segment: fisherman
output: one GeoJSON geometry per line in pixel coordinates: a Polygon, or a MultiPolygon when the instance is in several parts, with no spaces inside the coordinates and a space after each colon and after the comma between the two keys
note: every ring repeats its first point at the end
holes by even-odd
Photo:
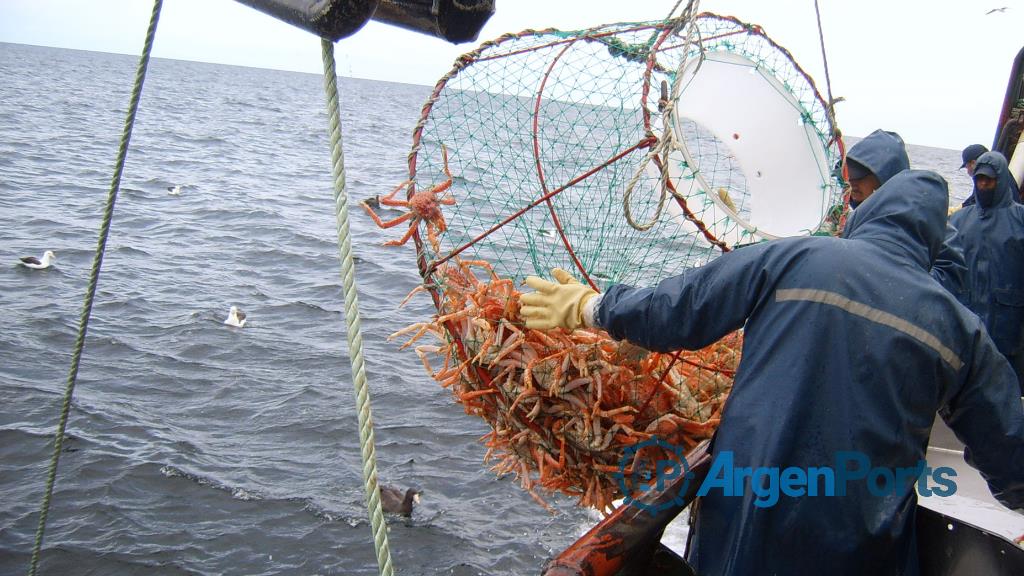
{"type": "Polygon", "coordinates": [[[903,139],[896,133],[877,129],[849,149],[846,156],[850,187],[850,208],[855,209],[887,180],[901,171],[909,168],[910,163],[903,139]]]}
{"type": "Polygon", "coordinates": [[[1024,206],[1012,201],[1011,175],[1005,157],[998,152],[987,152],[978,158],[974,173],[976,203],[959,210],[950,219],[958,229],[968,269],[969,296],[965,304],[980,317],[999,350],[1008,360],[1017,374],[1023,397],[1024,395],[1024,206]]]}
{"type": "Polygon", "coordinates": [[[973,178],[975,166],[978,158],[989,150],[983,144],[971,144],[962,150],[962,164],[960,169],[966,169],[968,175],[973,178]]]}
{"type": "MultiPolygon", "coordinates": [[[[882,185],[899,172],[909,168],[909,159],[903,139],[896,133],[878,129],[850,148],[846,156],[851,189],[850,196],[850,207],[855,209],[882,185]]],[[[945,238],[938,256],[931,270],[932,277],[962,301],[966,298],[966,279],[967,269],[955,228],[947,226],[945,238]]]]}
{"type": "MultiPolygon", "coordinates": [[[[977,161],[983,155],[989,151],[984,145],[978,144],[971,144],[962,151],[962,157],[963,163],[961,169],[966,168],[968,174],[973,180],[975,173],[977,161]]],[[[1011,177],[1010,181],[1012,202],[1021,203],[1021,198],[1019,188],[1015,180],[1011,177]]],[[[972,190],[972,194],[961,204],[961,208],[975,204],[976,199],[972,190]]]]}
{"type": "Polygon", "coordinates": [[[537,291],[521,296],[522,315],[530,329],[594,327],[653,351],[702,348],[744,326],[742,359],[712,447],[713,463],[728,454],[736,471],[748,471],[742,491],[710,490],[700,501],[688,560],[699,574],[728,575],[770,574],[807,575],[919,574],[915,535],[916,494],[913,473],[886,485],[890,493],[876,496],[867,479],[845,482],[833,496],[783,496],[771,507],[756,506],[749,471],[771,466],[776,470],[833,467],[839,453],[859,453],[869,459],[863,471],[923,468],[930,431],[937,410],[969,448],[971,464],[981,470],[996,498],[1010,508],[1024,507],[1024,415],[1012,369],[992,343],[979,319],[929,277],[928,271],[941,246],[947,218],[948,184],[934,172],[905,170],[890,179],[852,214],[846,239],[810,237],[777,240],[726,253],[708,264],[643,289],[616,284],[600,295],[562,270],[553,271],[557,283],[531,276],[526,283],[537,291]]]}

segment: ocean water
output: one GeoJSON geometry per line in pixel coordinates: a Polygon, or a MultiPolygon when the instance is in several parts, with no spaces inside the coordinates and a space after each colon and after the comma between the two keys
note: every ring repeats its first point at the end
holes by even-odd
{"type": "MultiPolygon", "coordinates": [[[[156,59],[152,60],[115,213],[60,464],[41,565],[43,574],[377,574],[377,568],[363,501],[357,426],[345,338],[322,78],[316,75],[156,59]],[[232,303],[247,311],[250,323],[240,331],[221,324],[232,303]]],[[[100,222],[137,62],[135,57],[0,43],[0,262],[0,514],[0,574],[22,573],[27,569],[60,406],[100,222]],[[54,249],[58,263],[44,272],[16,266],[17,257],[54,249]]],[[[399,574],[536,574],[545,560],[572,542],[594,518],[563,497],[551,499],[558,515],[546,513],[510,479],[498,479],[482,464],[484,427],[427,377],[415,355],[385,341],[387,335],[433,312],[425,297],[398,310],[397,305],[419,282],[412,248],[381,249],[395,231],[382,231],[355,209],[351,221],[380,474],[387,483],[422,488],[424,499],[411,520],[389,518],[390,549],[399,574]]],[[[430,87],[342,78],[340,88],[349,196],[355,200],[386,192],[403,179],[411,132],[430,87]]],[[[970,183],[959,167],[959,151],[910,146],[914,167],[935,169],[948,178],[954,198],[966,197],[970,183]]]]}
{"type": "MultiPolygon", "coordinates": [[[[324,96],[321,76],[155,59],[151,63],[118,201],[77,385],[42,556],[43,574],[374,574],[378,573],[363,498],[357,426],[345,336],[324,96]],[[250,323],[241,331],[221,324],[232,303],[247,312],[250,323]]],[[[67,372],[137,58],[0,43],[0,285],[0,562],[0,574],[19,574],[27,568],[67,372]],[[15,266],[18,256],[56,250],[57,264],[44,272],[15,266]]],[[[587,514],[556,498],[560,516],[550,516],[509,479],[498,479],[482,465],[484,428],[426,375],[416,356],[385,340],[387,335],[432,313],[426,297],[398,310],[397,305],[419,282],[412,247],[381,249],[395,231],[381,231],[356,208],[351,216],[380,475],[392,485],[421,487],[424,499],[411,521],[390,519],[390,541],[394,564],[404,574],[517,574],[537,572],[544,559],[570,543],[587,514]]],[[[411,132],[430,87],[343,79],[340,88],[349,195],[356,199],[383,193],[402,180],[411,132]]]]}

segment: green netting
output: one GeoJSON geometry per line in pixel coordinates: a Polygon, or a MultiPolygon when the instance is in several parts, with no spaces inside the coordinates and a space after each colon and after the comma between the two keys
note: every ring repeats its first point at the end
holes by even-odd
{"type": "MultiPolygon", "coordinates": [[[[696,166],[682,165],[677,186],[694,218],[708,228],[707,236],[686,218],[679,199],[649,231],[634,230],[624,217],[623,194],[633,175],[645,164],[651,138],[663,135],[658,103],[662,80],[671,86],[684,57],[682,36],[671,33],[679,21],[619,24],[578,32],[542,31],[505,36],[463,57],[425,108],[426,116],[417,133],[411,164],[417,189],[428,188],[442,181],[440,143],[448,147],[456,205],[444,209],[449,232],[439,235],[440,252],[425,246],[430,260],[475,241],[461,256],[490,261],[502,277],[520,279],[559,266],[592,276],[596,284],[653,282],[710,260],[722,251],[713,242],[720,239],[730,246],[759,240],[739,223],[748,210],[747,179],[727,147],[707,130],[685,119],[686,89],[680,93],[683,133],[678,136],[696,166]],[[480,240],[490,228],[547,193],[565,190],[480,240]],[[722,189],[726,190],[740,218],[731,217],[723,208],[722,189]],[[584,267],[579,270],[566,246],[566,241],[584,267]],[[693,180],[696,169],[707,184],[704,188],[693,180]]],[[[825,105],[813,84],[788,55],[756,28],[730,18],[704,15],[697,19],[701,38],[688,50],[690,58],[724,52],[742,55],[756,64],[759,72],[774,78],[808,126],[824,152],[820,188],[807,193],[825,208],[838,202],[839,190],[829,171],[839,157],[825,105]]],[[[631,212],[638,223],[648,221],[658,209],[660,171],[650,165],[630,197],[631,212]]]]}
{"type": "Polygon", "coordinates": [[[756,26],[705,13],[697,18],[609,25],[582,31],[532,30],[500,37],[463,56],[437,85],[414,132],[407,196],[421,274],[439,312],[433,320],[410,327],[428,372],[493,429],[485,441],[499,461],[498,472],[514,472],[533,495],[535,486],[579,495],[581,503],[604,509],[623,489],[614,476],[627,447],[654,436],[688,447],[713,433],[738,360],[741,338],[738,334],[705,350],[674,355],[635,353],[598,331],[526,330],[517,314],[520,281],[561,266],[600,289],[614,283],[649,284],[705,263],[736,246],[779,236],[769,231],[780,226],[798,235],[817,231],[831,206],[840,203],[840,189],[831,172],[839,157],[826,105],[805,73],[756,26]],[[783,176],[802,183],[774,191],[763,184],[771,178],[774,135],[780,125],[798,127],[785,156],[808,161],[783,176]],[[758,79],[761,95],[706,76],[737,71],[758,79]],[[775,122],[752,122],[763,109],[775,122]],[[436,335],[436,346],[418,339],[428,333],[436,335]],[[760,108],[758,100],[775,100],[774,108],[760,108]],[[791,212],[801,217],[783,227],[791,212]]]}

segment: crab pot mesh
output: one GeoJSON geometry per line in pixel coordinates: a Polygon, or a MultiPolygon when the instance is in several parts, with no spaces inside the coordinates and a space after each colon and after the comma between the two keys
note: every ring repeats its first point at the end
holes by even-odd
{"type": "Polygon", "coordinates": [[[705,263],[742,244],[821,230],[829,208],[840,203],[840,188],[831,171],[839,157],[827,108],[807,74],[758,28],[727,17],[703,14],[693,19],[607,25],[582,31],[532,30],[502,36],[461,57],[435,88],[415,129],[403,204],[409,204],[409,223],[425,288],[435,303],[438,315],[393,335],[416,349],[429,373],[473,414],[481,417],[493,428],[484,440],[497,473],[513,473],[541,504],[543,490],[577,495],[581,504],[605,510],[622,494],[621,475],[639,474],[658,454],[622,461],[627,448],[654,437],[685,449],[712,435],[738,363],[743,336],[734,334],[703,350],[668,354],[650,353],[615,341],[600,330],[527,330],[519,316],[518,294],[523,279],[561,267],[600,290],[612,284],[649,285],[705,263]],[[756,117],[764,100],[776,100],[770,115],[797,129],[798,149],[787,152],[805,159],[802,184],[783,193],[764,187],[774,151],[761,143],[772,126],[744,125],[736,108],[687,111],[688,94],[736,90],[722,80],[703,81],[701,74],[716,68],[728,72],[734,68],[762,80],[764,94],[743,103],[748,116],[756,117]],[[799,215],[781,235],[767,230],[791,213],[799,215]],[[788,212],[775,214],[781,202],[788,212]]]}

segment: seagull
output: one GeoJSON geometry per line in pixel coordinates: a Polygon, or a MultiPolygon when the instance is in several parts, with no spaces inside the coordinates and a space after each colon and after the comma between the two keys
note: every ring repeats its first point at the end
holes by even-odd
{"type": "Polygon", "coordinates": [[[230,308],[228,316],[224,323],[226,325],[242,328],[246,322],[246,314],[233,305],[230,308]]]}
{"type": "Polygon", "coordinates": [[[54,252],[48,249],[43,255],[41,260],[33,256],[21,257],[20,260],[21,265],[33,269],[44,269],[50,267],[53,261],[56,260],[56,256],[54,252]]]}
{"type": "Polygon", "coordinates": [[[167,188],[169,195],[173,195],[176,196],[180,194],[181,192],[182,186],[180,185],[176,185],[172,187],[167,187],[167,188]]]}
{"type": "Polygon", "coordinates": [[[997,12],[1002,13],[1006,11],[1010,7],[1005,7],[996,8],[992,9],[987,12],[986,11],[986,15],[989,15],[997,12]]]}
{"type": "Polygon", "coordinates": [[[384,512],[398,514],[403,516],[410,517],[412,513],[414,504],[419,502],[421,491],[414,488],[409,488],[403,493],[400,489],[389,486],[382,486],[380,489],[382,508],[384,512]]]}

